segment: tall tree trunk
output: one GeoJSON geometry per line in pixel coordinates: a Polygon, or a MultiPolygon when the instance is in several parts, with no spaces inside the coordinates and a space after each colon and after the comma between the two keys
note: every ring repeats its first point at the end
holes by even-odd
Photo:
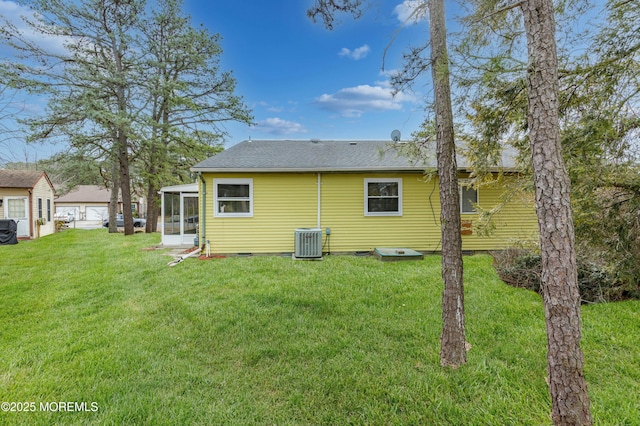
{"type": "Polygon", "coordinates": [[[154,123],[152,127],[151,137],[148,150],[149,154],[149,160],[146,166],[146,178],[145,176],[147,191],[147,218],[145,230],[147,233],[156,231],[160,207],[157,193],[159,189],[155,183],[158,175],[158,168],[155,160],[156,158],[157,147],[156,143],[157,133],[157,127],[155,123],[155,110],[152,119],[154,123]]]}
{"type": "Polygon", "coordinates": [[[529,108],[528,119],[535,187],[536,207],[540,232],[540,243],[542,259],[542,283],[548,343],[549,386],[552,402],[552,419],[555,425],[592,425],[587,385],[583,373],[583,354],[580,348],[581,332],[580,299],[578,288],[573,224],[570,200],[570,181],[563,161],[559,136],[557,55],[556,50],[554,13],[552,0],[530,0],[521,2],[529,52],[528,85],[529,108]]]}
{"type": "MultiPolygon", "coordinates": [[[[152,110],[152,131],[149,148],[147,177],[147,194],[148,206],[146,228],[146,232],[155,232],[157,229],[157,223],[161,213],[161,200],[158,192],[161,186],[161,180],[165,178],[165,173],[167,158],[167,152],[170,151],[169,144],[169,133],[168,129],[170,125],[169,95],[162,90],[162,94],[155,95],[152,110]]],[[[161,76],[161,81],[166,85],[167,73],[165,67],[160,67],[159,71],[161,76]]]]}
{"type": "Polygon", "coordinates": [[[441,340],[441,366],[457,367],[466,363],[466,351],[462,252],[460,208],[452,110],[449,77],[449,69],[444,8],[444,0],[429,0],[431,51],[433,84],[435,91],[437,142],[437,162],[441,207],[442,259],[442,276],[444,283],[442,306],[443,326],[441,340]]]}
{"type": "Polygon", "coordinates": [[[111,188],[109,210],[109,225],[108,227],[109,233],[116,233],[118,232],[116,219],[118,207],[118,203],[120,187],[119,180],[119,163],[116,157],[117,156],[113,156],[111,170],[111,188]]]}
{"type": "MultiPolygon", "coordinates": [[[[116,18],[114,23],[103,21],[104,28],[109,36],[111,53],[113,57],[114,73],[117,80],[114,86],[114,92],[118,116],[118,122],[114,124],[115,128],[116,138],[114,142],[119,164],[121,194],[123,206],[124,235],[134,235],[131,189],[131,183],[129,167],[129,142],[130,116],[127,110],[127,84],[130,80],[123,62],[126,43],[123,41],[122,22],[116,18]]],[[[119,7],[127,4],[116,1],[112,6],[117,17],[119,7]]]]}
{"type": "Polygon", "coordinates": [[[118,136],[117,148],[118,152],[119,168],[120,172],[119,175],[121,192],[123,207],[124,233],[126,235],[130,235],[134,234],[132,206],[132,200],[130,183],[129,162],[128,146],[126,134],[120,129],[118,136]]]}
{"type": "Polygon", "coordinates": [[[158,219],[160,215],[161,203],[158,193],[161,184],[157,183],[162,177],[160,174],[161,162],[158,158],[159,148],[159,118],[162,102],[160,102],[160,95],[155,94],[153,98],[151,119],[152,124],[151,129],[151,137],[149,141],[147,168],[145,177],[147,188],[147,219],[145,232],[156,232],[158,219]]]}
{"type": "MultiPolygon", "coordinates": [[[[161,206],[161,202],[160,198],[158,194],[159,188],[155,184],[153,179],[150,179],[148,183],[147,192],[147,220],[146,225],[145,232],[156,232],[158,219],[160,215],[161,206]]],[[[150,171],[152,174],[155,168],[155,166],[150,171]]]]}

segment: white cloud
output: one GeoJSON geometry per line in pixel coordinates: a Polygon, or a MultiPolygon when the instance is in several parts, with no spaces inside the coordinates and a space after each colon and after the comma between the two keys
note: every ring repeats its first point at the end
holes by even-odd
{"type": "Polygon", "coordinates": [[[398,69],[386,69],[380,71],[380,75],[386,78],[390,78],[396,75],[400,72],[398,69]]]}
{"type": "Polygon", "coordinates": [[[366,57],[370,51],[370,47],[366,44],[353,50],[346,48],[342,48],[338,55],[341,56],[350,58],[354,60],[358,60],[362,59],[366,57]]]}
{"type": "Polygon", "coordinates": [[[427,4],[425,0],[406,0],[402,3],[397,5],[394,9],[393,13],[403,25],[415,24],[426,19],[428,12],[427,4]]]}
{"type": "Polygon", "coordinates": [[[254,102],[252,106],[254,109],[258,108],[262,108],[266,111],[273,114],[277,114],[281,113],[285,111],[291,112],[295,112],[296,107],[296,103],[292,101],[288,101],[286,105],[271,104],[265,101],[254,102]]]}
{"type": "Polygon", "coordinates": [[[402,109],[402,104],[406,102],[414,102],[415,98],[402,92],[393,95],[393,91],[387,82],[379,82],[375,86],[367,85],[360,85],[355,87],[345,88],[333,94],[324,94],[315,99],[315,103],[325,110],[336,112],[346,117],[359,117],[368,112],[376,112],[402,109]]]}
{"type": "Polygon", "coordinates": [[[259,131],[266,133],[277,135],[286,135],[300,133],[306,133],[307,131],[305,127],[302,124],[273,117],[275,118],[268,118],[264,120],[258,122],[254,128],[259,131]]]}
{"type": "Polygon", "coordinates": [[[64,37],[47,35],[37,32],[26,23],[24,19],[34,22],[38,22],[39,16],[33,10],[28,7],[22,6],[12,1],[8,1],[0,0],[0,14],[3,20],[13,24],[25,40],[32,42],[46,50],[55,53],[65,53],[64,43],[70,40],[64,37]]]}
{"type": "MultiPolygon", "coordinates": [[[[0,11],[4,14],[10,13],[14,13],[20,9],[21,7],[17,4],[13,2],[9,1],[4,1],[0,0],[0,11]]],[[[24,7],[21,8],[24,10],[28,10],[28,8],[24,7]]]]}

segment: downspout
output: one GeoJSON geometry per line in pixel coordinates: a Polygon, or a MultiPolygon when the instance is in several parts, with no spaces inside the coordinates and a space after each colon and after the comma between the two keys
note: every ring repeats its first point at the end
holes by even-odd
{"type": "Polygon", "coordinates": [[[318,186],[317,193],[317,228],[321,228],[321,184],[322,186],[321,177],[321,173],[317,173],[317,188],[318,186]]]}
{"type": "Polygon", "coordinates": [[[29,202],[28,210],[29,230],[29,239],[34,239],[36,238],[34,228],[35,230],[34,219],[35,215],[33,214],[34,212],[33,201],[33,188],[28,190],[29,198],[28,196],[29,202]]]}
{"type": "Polygon", "coordinates": [[[198,176],[201,182],[202,186],[202,190],[201,211],[199,220],[200,226],[200,235],[199,246],[201,247],[205,244],[206,228],[206,182],[203,177],[202,172],[198,172],[198,176]]]}
{"type": "Polygon", "coordinates": [[[172,267],[180,263],[186,259],[187,258],[195,255],[200,253],[202,249],[200,247],[187,254],[178,257],[172,261],[168,263],[168,266],[172,267]]]}

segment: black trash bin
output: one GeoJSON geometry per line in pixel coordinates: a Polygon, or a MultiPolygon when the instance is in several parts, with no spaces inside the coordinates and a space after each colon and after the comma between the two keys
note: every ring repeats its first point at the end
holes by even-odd
{"type": "Polygon", "coordinates": [[[17,224],[15,220],[11,219],[4,220],[0,220],[0,245],[18,244],[17,233],[17,224]]]}

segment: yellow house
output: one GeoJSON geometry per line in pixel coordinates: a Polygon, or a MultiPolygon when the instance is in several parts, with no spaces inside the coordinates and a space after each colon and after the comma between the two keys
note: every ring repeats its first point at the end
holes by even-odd
{"type": "MultiPolygon", "coordinates": [[[[437,178],[429,180],[424,179],[425,165],[416,163],[401,153],[400,144],[386,141],[338,141],[246,140],[196,165],[191,169],[199,175],[200,245],[209,244],[211,253],[229,254],[246,253],[297,253],[299,245],[320,234],[322,252],[368,252],[380,247],[402,247],[425,252],[440,251],[441,245],[439,189],[437,178]]],[[[478,219],[477,207],[488,210],[500,203],[505,187],[500,183],[475,189],[460,185],[463,250],[488,250],[505,248],[518,239],[529,239],[537,234],[537,221],[531,201],[519,199],[506,204],[493,218],[494,231],[488,236],[478,235],[473,228],[478,219]]],[[[459,177],[464,181],[471,170],[459,159],[459,177]]],[[[514,167],[507,159],[501,169],[508,171],[514,167]]]]}
{"type": "Polygon", "coordinates": [[[55,191],[51,182],[45,172],[41,171],[17,170],[0,170],[0,213],[3,219],[14,219],[17,223],[17,238],[22,239],[28,239],[41,237],[55,232],[55,225],[53,220],[55,191]]]}

